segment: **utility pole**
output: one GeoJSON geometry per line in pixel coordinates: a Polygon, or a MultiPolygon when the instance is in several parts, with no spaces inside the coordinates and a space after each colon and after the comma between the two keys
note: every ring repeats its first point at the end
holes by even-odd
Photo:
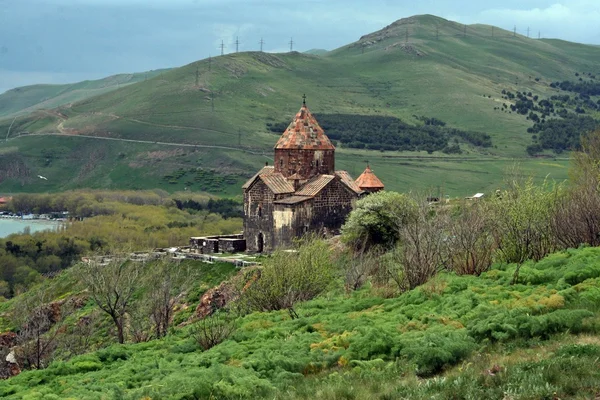
{"type": "Polygon", "coordinates": [[[222,41],[222,42],[220,46],[221,51],[221,55],[224,55],[224,48],[225,46],[223,40],[222,41]]]}
{"type": "Polygon", "coordinates": [[[541,39],[541,31],[538,31],[538,39],[541,39]]]}
{"type": "Polygon", "coordinates": [[[515,24],[513,32],[513,36],[516,37],[516,26],[515,24]]]}
{"type": "Polygon", "coordinates": [[[528,26],[527,31],[527,38],[531,37],[530,36],[530,29],[528,26]]]}
{"type": "Polygon", "coordinates": [[[293,50],[293,46],[294,42],[293,43],[293,38],[291,38],[289,43],[290,47],[290,52],[294,51],[293,50]]]}
{"type": "Polygon", "coordinates": [[[494,38],[494,31],[495,27],[493,25],[492,27],[492,38],[494,38]]]}
{"type": "Polygon", "coordinates": [[[239,49],[239,37],[236,37],[236,43],[235,41],[236,49],[236,53],[238,53],[239,49]]]}
{"type": "Polygon", "coordinates": [[[211,112],[214,112],[214,91],[211,91],[211,112]]]}
{"type": "Polygon", "coordinates": [[[208,62],[209,66],[208,70],[211,71],[212,58],[209,54],[208,62]]]}
{"type": "Polygon", "coordinates": [[[264,41],[262,37],[259,43],[260,43],[260,52],[263,52],[263,49],[264,41]]]}

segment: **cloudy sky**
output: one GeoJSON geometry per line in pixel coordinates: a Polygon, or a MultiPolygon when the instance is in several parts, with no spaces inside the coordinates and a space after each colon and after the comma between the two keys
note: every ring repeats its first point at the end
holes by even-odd
{"type": "Polygon", "coordinates": [[[258,50],[260,38],[265,39],[264,51],[288,51],[290,38],[295,42],[294,50],[303,51],[313,48],[333,49],[356,40],[362,35],[379,29],[398,19],[417,14],[433,14],[463,23],[486,23],[510,30],[516,25],[519,33],[525,34],[528,26],[535,37],[539,31],[546,38],[556,38],[585,43],[600,44],[600,0],[422,0],[416,1],[396,0],[91,0],[0,0],[0,93],[13,87],[36,83],[62,83],[99,78],[113,74],[180,66],[199,59],[220,54],[219,44],[224,40],[226,53],[234,51],[237,36],[240,50],[258,50]]]}

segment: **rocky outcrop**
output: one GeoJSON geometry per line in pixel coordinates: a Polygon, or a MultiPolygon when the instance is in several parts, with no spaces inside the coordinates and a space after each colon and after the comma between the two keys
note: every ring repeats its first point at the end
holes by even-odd
{"type": "Polygon", "coordinates": [[[13,332],[7,332],[0,334],[0,379],[6,379],[18,375],[21,371],[14,354],[14,350],[13,350],[17,343],[17,334],[13,332]]]}

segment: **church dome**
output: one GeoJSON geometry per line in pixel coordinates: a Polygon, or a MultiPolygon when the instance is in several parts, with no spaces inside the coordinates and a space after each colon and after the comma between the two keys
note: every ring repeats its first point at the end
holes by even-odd
{"type": "Polygon", "coordinates": [[[275,150],[280,149],[320,150],[335,150],[335,148],[318,123],[316,119],[312,114],[304,101],[302,107],[296,115],[294,119],[282,135],[275,146],[275,150]]]}

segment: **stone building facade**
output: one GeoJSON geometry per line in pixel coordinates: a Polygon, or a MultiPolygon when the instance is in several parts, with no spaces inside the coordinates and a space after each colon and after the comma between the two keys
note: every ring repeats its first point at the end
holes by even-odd
{"type": "Polygon", "coordinates": [[[335,171],[335,148],[304,102],[301,108],[274,148],[274,166],[266,166],[243,185],[244,197],[244,234],[247,250],[253,252],[270,252],[279,247],[289,247],[294,239],[310,232],[334,234],[338,232],[357,199],[367,193],[383,189],[383,186],[368,167],[369,172],[368,181],[363,179],[363,185],[381,185],[381,187],[369,187],[361,188],[346,171],[335,171]]]}

